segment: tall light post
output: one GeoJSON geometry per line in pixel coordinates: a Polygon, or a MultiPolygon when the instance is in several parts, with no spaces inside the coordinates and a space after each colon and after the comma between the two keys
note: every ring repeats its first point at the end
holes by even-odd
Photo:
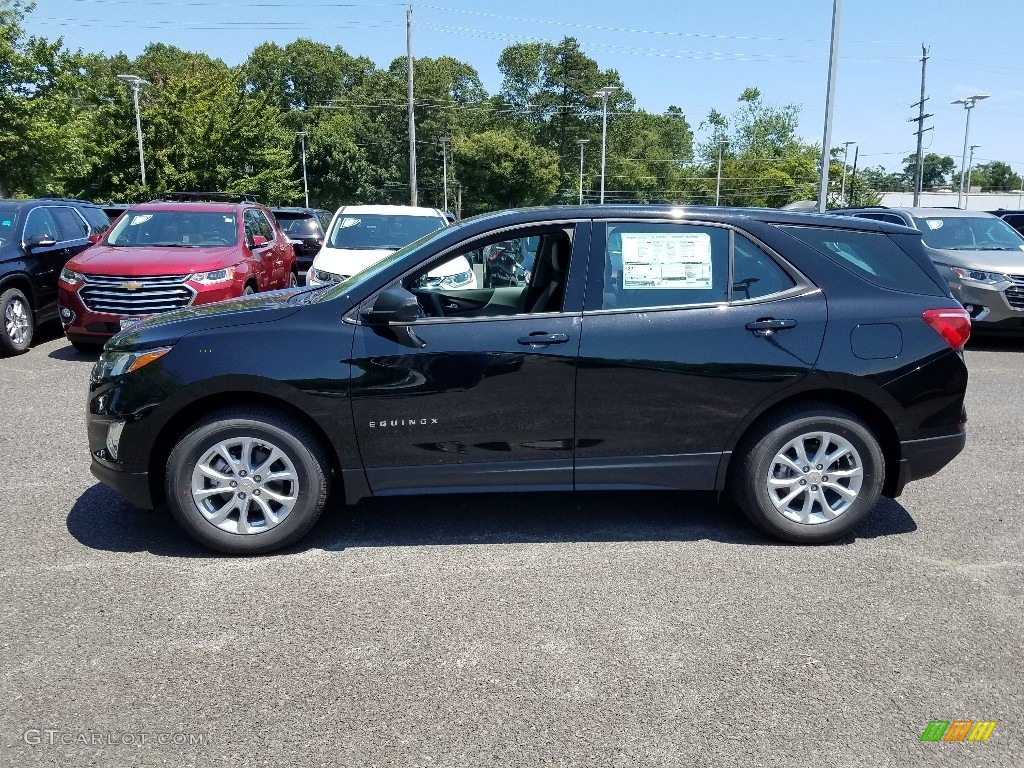
{"type": "Polygon", "coordinates": [[[842,176],[840,200],[841,205],[846,206],[847,204],[845,193],[846,179],[846,171],[847,167],[849,146],[858,143],[854,141],[848,141],[843,143],[844,145],[844,159],[842,176]]]}
{"type": "Polygon", "coordinates": [[[589,143],[589,139],[579,139],[578,142],[580,146],[579,186],[579,205],[583,205],[583,188],[584,166],[584,148],[586,143],[589,143]]]}
{"type": "Polygon", "coordinates": [[[599,89],[594,95],[597,98],[601,98],[602,102],[602,142],[601,165],[600,200],[600,204],[604,205],[605,189],[606,153],[607,131],[607,106],[608,96],[620,89],[616,86],[606,86],[599,89]]]}
{"type": "Polygon", "coordinates": [[[302,163],[305,201],[305,207],[309,208],[309,201],[306,158],[305,143],[305,139],[309,134],[306,132],[297,132],[296,135],[300,138],[301,144],[302,163]]]}
{"type": "Polygon", "coordinates": [[[961,166],[961,176],[958,194],[958,208],[962,208],[965,176],[964,172],[966,164],[969,138],[970,116],[971,109],[979,101],[990,97],[986,94],[978,94],[962,99],[954,100],[951,104],[959,104],[963,105],[967,113],[966,122],[964,144],[961,166]]]}
{"type": "Polygon", "coordinates": [[[133,92],[135,111],[142,187],[146,187],[146,179],[140,109],[139,98],[140,87],[143,85],[149,85],[150,83],[144,79],[136,75],[130,74],[122,74],[117,76],[118,79],[130,85],[133,92]]]}
{"type": "Polygon", "coordinates": [[[721,177],[724,147],[730,143],[726,140],[718,140],[718,153],[717,176],[716,184],[715,207],[719,206],[720,199],[721,177]]]}
{"type": "Polygon", "coordinates": [[[967,169],[967,184],[964,196],[964,205],[965,209],[969,207],[969,196],[970,192],[973,167],[973,160],[974,150],[980,147],[982,145],[972,145],[969,147],[970,153],[967,169]]]}
{"type": "Polygon", "coordinates": [[[439,137],[442,148],[443,172],[444,206],[444,211],[447,215],[448,209],[448,189],[447,166],[447,143],[451,138],[447,135],[443,135],[439,137]]]}

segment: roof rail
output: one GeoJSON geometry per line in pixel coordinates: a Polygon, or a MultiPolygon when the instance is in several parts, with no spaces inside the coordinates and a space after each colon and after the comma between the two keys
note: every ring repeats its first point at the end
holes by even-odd
{"type": "Polygon", "coordinates": [[[261,203],[259,196],[253,193],[235,192],[197,192],[174,192],[168,193],[161,199],[174,202],[214,202],[261,203]]]}

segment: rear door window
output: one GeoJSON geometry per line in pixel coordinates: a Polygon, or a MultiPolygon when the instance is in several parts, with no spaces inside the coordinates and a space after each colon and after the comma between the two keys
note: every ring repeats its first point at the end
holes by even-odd
{"type": "Polygon", "coordinates": [[[90,226],[77,211],[70,207],[59,206],[49,208],[56,221],[59,233],[59,241],[64,242],[86,239],[90,233],[90,226]]]}
{"type": "Polygon", "coordinates": [[[879,233],[816,227],[780,226],[782,230],[810,246],[838,265],[877,286],[903,292],[936,296],[943,295],[942,291],[924,270],[883,233],[879,233]]]}

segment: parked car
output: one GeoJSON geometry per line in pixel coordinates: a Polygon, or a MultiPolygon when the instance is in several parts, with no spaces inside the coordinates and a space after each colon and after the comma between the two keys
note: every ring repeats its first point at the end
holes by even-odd
{"type": "MultiPolygon", "coordinates": [[[[307,276],[307,285],[317,285],[342,281],[414,241],[449,224],[441,211],[431,208],[389,205],[342,206],[333,216],[326,239],[307,276]]],[[[456,264],[446,277],[466,276],[461,264],[456,264]]],[[[475,286],[475,275],[470,268],[469,274],[475,286]]]]}
{"type": "Polygon", "coordinates": [[[299,270],[305,273],[311,267],[314,258],[323,245],[325,233],[331,220],[331,212],[312,208],[280,207],[271,209],[279,226],[293,245],[299,270]]]}
{"type": "Polygon", "coordinates": [[[873,221],[766,210],[609,205],[512,210],[478,217],[436,231],[340,283],[174,312],[139,323],[111,340],[92,371],[87,413],[92,472],[137,505],[148,509],[165,500],[184,530],[208,547],[234,553],[264,553],[300,539],[315,524],[331,492],[353,504],[364,497],[444,492],[664,489],[729,492],[758,527],[785,540],[815,544],[847,535],[873,510],[881,493],[896,497],[908,482],[936,473],[964,448],[967,371],[962,353],[971,323],[924,252],[918,232],[873,221]],[[536,265],[526,286],[445,288],[423,281],[439,265],[502,241],[533,237],[538,240],[536,265]],[[622,270],[613,278],[613,240],[622,270]]]}
{"type": "Polygon", "coordinates": [[[898,224],[919,230],[930,257],[948,283],[953,294],[967,310],[977,331],[1024,333],[1024,238],[1004,221],[985,212],[942,208],[895,208],[873,207],[835,210],[831,213],[898,224]]]}
{"type": "Polygon", "coordinates": [[[1010,210],[1002,209],[987,212],[1002,219],[1019,233],[1024,234],[1024,210],[1010,210]]]}
{"type": "Polygon", "coordinates": [[[28,350],[38,325],[57,318],[57,291],[58,277],[66,262],[98,240],[109,223],[101,208],[89,202],[71,199],[2,199],[0,203],[0,357],[18,354],[28,350]]]}
{"type": "Polygon", "coordinates": [[[98,244],[67,262],[59,274],[59,313],[67,337],[76,348],[87,349],[96,347],[128,325],[155,314],[255,293],[298,285],[294,251],[267,208],[247,198],[234,202],[201,202],[185,197],[180,200],[157,200],[129,208],[98,244]]]}
{"type": "Polygon", "coordinates": [[[132,205],[128,203],[109,203],[100,205],[107,216],[111,224],[132,205]]]}

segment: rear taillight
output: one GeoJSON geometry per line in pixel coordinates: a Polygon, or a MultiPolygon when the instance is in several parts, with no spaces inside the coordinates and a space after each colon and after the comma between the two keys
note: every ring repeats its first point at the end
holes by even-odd
{"type": "Polygon", "coordinates": [[[952,349],[961,349],[970,337],[971,325],[970,316],[965,309],[929,309],[923,313],[922,318],[940,335],[944,338],[952,349]]]}

